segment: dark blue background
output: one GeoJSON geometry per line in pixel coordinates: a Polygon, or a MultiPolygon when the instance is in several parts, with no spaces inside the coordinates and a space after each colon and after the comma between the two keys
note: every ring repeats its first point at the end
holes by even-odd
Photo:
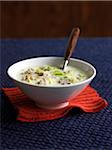
{"type": "MultiPolygon", "coordinates": [[[[97,70],[97,76],[91,84],[101,95],[104,98],[108,101],[109,105],[108,107],[97,113],[85,113],[80,111],[76,109],[72,110],[68,115],[60,119],[50,121],[31,123],[23,123],[15,120],[16,116],[15,111],[6,96],[1,92],[2,100],[1,104],[2,104],[1,108],[2,120],[1,118],[2,124],[2,149],[6,149],[17,150],[15,149],[24,150],[40,150],[40,149],[44,150],[48,149],[49,150],[73,150],[71,149],[78,150],[112,150],[112,38],[94,38],[88,39],[80,39],[76,48],[76,50],[72,56],[78,58],[85,60],[89,62],[95,66],[97,70]]],[[[1,58],[2,62],[1,67],[1,87],[10,87],[15,86],[12,82],[7,75],[6,71],[9,66],[14,63],[20,60],[30,57],[41,56],[46,55],[59,56],[63,56],[66,47],[67,39],[47,39],[43,40],[25,39],[18,40],[14,39],[12,40],[9,39],[0,41],[1,47],[1,58]]]]}

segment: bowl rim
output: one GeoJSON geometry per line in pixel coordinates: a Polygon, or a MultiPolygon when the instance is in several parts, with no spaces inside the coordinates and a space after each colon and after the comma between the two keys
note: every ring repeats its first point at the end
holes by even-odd
{"type": "Polygon", "coordinates": [[[87,65],[91,68],[92,68],[93,72],[92,76],[91,76],[85,80],[77,83],[72,84],[68,85],[70,84],[64,85],[36,85],[24,82],[25,81],[21,81],[12,77],[10,74],[10,69],[15,65],[18,63],[29,60],[37,59],[41,58],[44,59],[48,58],[46,59],[50,58],[54,59],[52,58],[58,58],[63,59],[63,57],[55,56],[48,56],[46,57],[37,57],[25,59],[18,61],[15,63],[14,63],[8,67],[7,72],[8,76],[15,81],[25,85],[36,87],[43,88],[64,88],[76,86],[83,84],[89,81],[92,81],[93,79],[96,75],[96,68],[90,63],[84,60],[77,58],[70,58],[70,60],[80,62],[87,65]]]}

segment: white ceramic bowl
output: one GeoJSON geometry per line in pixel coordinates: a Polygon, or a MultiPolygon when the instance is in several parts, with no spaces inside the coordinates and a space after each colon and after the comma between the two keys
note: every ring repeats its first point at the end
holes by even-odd
{"type": "Polygon", "coordinates": [[[23,69],[30,67],[40,66],[45,65],[51,65],[61,67],[59,66],[63,64],[63,57],[36,57],[38,58],[33,58],[20,61],[14,64],[8,68],[8,74],[15,82],[18,87],[29,97],[33,100],[34,100],[37,105],[43,108],[54,109],[60,108],[64,107],[68,105],[68,100],[70,100],[75,96],[76,96],[92,81],[96,74],[96,69],[90,64],[84,61],[77,59],[71,58],[70,61],[69,65],[75,67],[77,67],[83,70],[87,73],[88,77],[88,79],[78,83],[70,85],[51,86],[32,85],[23,82],[18,79],[18,73],[23,69]]]}

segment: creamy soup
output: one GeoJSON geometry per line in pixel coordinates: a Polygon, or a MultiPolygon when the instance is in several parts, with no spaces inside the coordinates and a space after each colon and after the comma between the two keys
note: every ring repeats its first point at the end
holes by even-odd
{"type": "Polygon", "coordinates": [[[57,67],[55,67],[50,65],[47,65],[39,67],[24,69],[26,70],[21,70],[21,73],[20,71],[19,76],[21,81],[35,85],[67,85],[77,83],[85,80],[86,78],[87,80],[87,74],[83,71],[78,68],[69,66],[66,67],[66,70],[63,71],[63,70],[57,67]]]}

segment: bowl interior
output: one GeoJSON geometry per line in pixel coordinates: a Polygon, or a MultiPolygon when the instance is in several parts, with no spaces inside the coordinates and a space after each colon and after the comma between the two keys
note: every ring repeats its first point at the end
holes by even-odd
{"type": "MultiPolygon", "coordinates": [[[[37,57],[39,58],[34,58],[28,59],[21,61],[18,62],[9,67],[8,72],[9,76],[15,80],[19,81],[18,80],[18,75],[21,71],[22,69],[26,69],[30,67],[35,67],[46,65],[51,65],[59,67],[62,66],[64,59],[63,61],[63,57],[37,57]]],[[[79,59],[77,59],[71,58],[69,65],[69,66],[76,67],[77,67],[82,70],[87,74],[88,78],[92,77],[94,75],[95,77],[96,72],[95,68],[90,64],[86,62],[79,59]]]]}

